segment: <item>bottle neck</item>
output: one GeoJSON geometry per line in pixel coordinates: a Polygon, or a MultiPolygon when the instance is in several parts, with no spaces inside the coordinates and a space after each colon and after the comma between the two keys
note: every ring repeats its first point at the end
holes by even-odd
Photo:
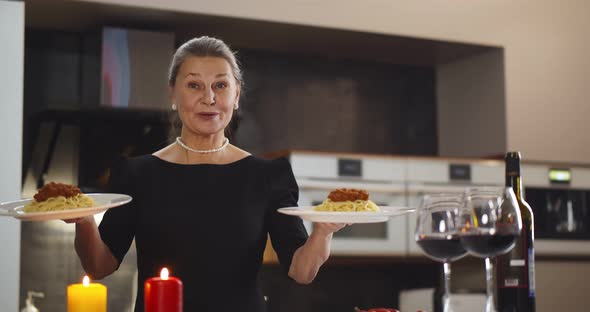
{"type": "Polygon", "coordinates": [[[506,158],[506,187],[511,187],[513,190],[518,200],[523,200],[522,187],[521,173],[520,166],[520,155],[515,153],[509,153],[506,158]]]}
{"type": "Polygon", "coordinates": [[[506,179],[506,186],[512,188],[516,196],[517,200],[523,200],[522,191],[522,184],[521,180],[520,175],[516,175],[518,176],[507,176],[506,179]]]}

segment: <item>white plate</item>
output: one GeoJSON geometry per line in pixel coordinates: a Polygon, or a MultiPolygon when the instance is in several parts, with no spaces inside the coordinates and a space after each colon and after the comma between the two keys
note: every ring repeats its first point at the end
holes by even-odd
{"type": "Polygon", "coordinates": [[[122,194],[102,193],[97,193],[95,194],[84,194],[90,197],[96,202],[97,206],[86,208],[81,208],[65,210],[42,212],[35,212],[27,213],[23,211],[24,206],[32,201],[32,199],[26,199],[4,203],[0,204],[0,216],[10,216],[25,221],[41,221],[78,218],[96,214],[111,208],[117,207],[126,204],[132,200],[131,196],[122,194]]]}
{"type": "Polygon", "coordinates": [[[315,222],[338,223],[371,223],[386,222],[391,217],[398,216],[413,212],[416,209],[405,207],[383,206],[379,206],[380,210],[379,212],[338,212],[316,211],[314,210],[314,206],[307,206],[305,207],[287,207],[278,209],[278,212],[288,215],[294,216],[298,216],[307,221],[315,222]]]}

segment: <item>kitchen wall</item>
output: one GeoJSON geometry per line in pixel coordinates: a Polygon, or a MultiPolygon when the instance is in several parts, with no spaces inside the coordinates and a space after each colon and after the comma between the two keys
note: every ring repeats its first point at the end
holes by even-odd
{"type": "MultiPolygon", "coordinates": [[[[0,203],[19,199],[21,188],[21,174],[20,165],[22,161],[22,110],[24,43],[24,3],[0,0],[0,36],[3,46],[0,59],[0,118],[0,142],[2,142],[2,157],[0,163],[0,203]]],[[[0,305],[2,311],[18,311],[20,256],[20,222],[6,217],[0,217],[0,244],[2,252],[0,254],[0,305]]]]}
{"type": "Polygon", "coordinates": [[[188,0],[93,0],[97,2],[186,11],[208,14],[239,17],[407,36],[486,44],[504,47],[506,94],[506,149],[519,149],[527,159],[590,163],[590,145],[585,134],[590,133],[590,123],[584,122],[590,114],[588,79],[590,72],[590,37],[586,33],[590,26],[590,2],[583,0],[558,1],[546,0],[525,0],[521,1],[491,0],[460,2],[449,0],[427,1],[375,0],[359,2],[344,2],[335,0],[317,1],[284,1],[262,0],[251,1],[227,0],[201,3],[188,0]]]}
{"type": "Polygon", "coordinates": [[[505,91],[505,80],[503,50],[498,49],[489,52],[441,65],[437,67],[437,129],[440,156],[473,157],[503,154],[507,147],[505,91]]]}

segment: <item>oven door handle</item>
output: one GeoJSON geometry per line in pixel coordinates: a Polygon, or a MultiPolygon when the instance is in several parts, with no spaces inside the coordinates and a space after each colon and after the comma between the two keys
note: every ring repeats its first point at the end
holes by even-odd
{"type": "Polygon", "coordinates": [[[406,186],[402,183],[379,183],[371,182],[349,181],[321,181],[305,179],[298,179],[297,181],[300,189],[303,190],[317,189],[320,190],[331,190],[339,188],[357,188],[366,190],[370,192],[402,193],[406,193],[406,186]]]}
{"type": "Polygon", "coordinates": [[[464,192],[467,186],[468,185],[447,186],[449,185],[434,185],[414,184],[410,184],[407,189],[407,193],[409,196],[416,195],[420,195],[425,193],[454,192],[464,192]]]}

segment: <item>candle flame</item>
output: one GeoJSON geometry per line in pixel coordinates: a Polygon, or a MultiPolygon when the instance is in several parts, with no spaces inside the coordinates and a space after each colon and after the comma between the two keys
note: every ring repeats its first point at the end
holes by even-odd
{"type": "Polygon", "coordinates": [[[161,279],[166,280],[168,280],[169,274],[169,272],[167,268],[163,268],[160,275],[161,279]]]}
{"type": "Polygon", "coordinates": [[[86,287],[88,287],[90,283],[89,277],[86,274],[83,279],[83,285],[86,287]]]}

